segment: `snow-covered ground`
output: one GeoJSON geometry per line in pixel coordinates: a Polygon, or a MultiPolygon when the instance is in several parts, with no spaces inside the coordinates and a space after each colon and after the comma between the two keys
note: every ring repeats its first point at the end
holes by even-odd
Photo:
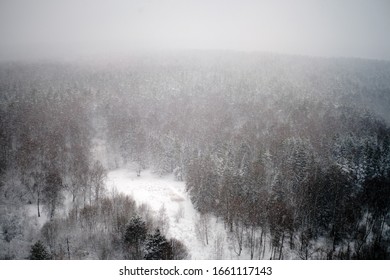
{"type": "MultiPolygon", "coordinates": [[[[141,176],[138,177],[133,166],[130,165],[126,168],[122,168],[110,171],[106,181],[107,190],[110,192],[115,191],[130,195],[136,201],[137,205],[147,204],[155,217],[157,217],[164,206],[169,224],[166,234],[168,238],[175,238],[181,241],[185,244],[189,251],[191,259],[250,259],[249,251],[244,248],[239,257],[234,250],[234,238],[227,232],[222,221],[211,215],[207,218],[208,228],[208,244],[205,244],[205,240],[199,237],[200,215],[193,205],[185,189],[185,182],[181,182],[176,180],[173,175],[161,176],[155,174],[150,170],[145,170],[141,172],[141,176]]],[[[37,229],[41,228],[49,219],[43,205],[41,207],[41,217],[37,217],[37,204],[31,204],[26,206],[26,215],[31,218],[37,229]]],[[[66,217],[72,207],[72,203],[70,195],[66,195],[63,206],[56,210],[60,217],[66,217]]],[[[268,245],[263,258],[268,259],[270,254],[268,245]]],[[[259,254],[255,254],[256,260],[259,254]]]]}
{"type": "Polygon", "coordinates": [[[28,216],[31,221],[32,219],[34,224],[35,223],[38,228],[42,228],[42,227],[49,219],[47,215],[46,211],[44,211],[42,206],[41,205],[40,217],[37,216],[37,205],[35,204],[30,204],[25,206],[26,215],[28,216]]]}
{"type": "Polygon", "coordinates": [[[211,217],[209,223],[209,244],[205,245],[197,236],[196,231],[197,223],[199,216],[185,190],[185,183],[174,180],[173,175],[161,176],[154,174],[149,170],[142,171],[141,176],[137,177],[135,170],[122,168],[112,171],[108,173],[107,186],[109,191],[115,189],[120,192],[131,195],[136,201],[138,205],[146,202],[157,216],[160,209],[164,205],[169,221],[169,228],[167,232],[168,237],[173,237],[183,242],[187,247],[193,259],[249,259],[248,253],[244,250],[239,258],[234,251],[231,240],[229,240],[227,233],[222,222],[218,221],[215,217],[211,217]],[[177,214],[180,208],[185,209],[181,219],[177,220],[177,214]]]}

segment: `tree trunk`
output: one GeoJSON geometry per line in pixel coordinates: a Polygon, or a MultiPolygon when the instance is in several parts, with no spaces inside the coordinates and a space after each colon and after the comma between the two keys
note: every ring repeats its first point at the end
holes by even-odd
{"type": "Polygon", "coordinates": [[[264,244],[263,239],[263,228],[261,228],[261,231],[259,243],[259,260],[262,259],[262,254],[263,242],[264,244]]]}
{"type": "Polygon", "coordinates": [[[66,240],[67,241],[67,245],[68,259],[70,260],[71,259],[70,254],[69,239],[68,237],[66,240]]]}
{"type": "Polygon", "coordinates": [[[285,235],[283,231],[282,237],[279,253],[279,260],[283,259],[282,258],[282,252],[284,240],[285,235]]]}
{"type": "Polygon", "coordinates": [[[40,201],[39,192],[38,194],[37,203],[37,207],[38,217],[40,217],[40,201]]]}
{"type": "Polygon", "coordinates": [[[250,239],[250,254],[251,260],[253,260],[255,248],[255,241],[256,243],[255,236],[255,231],[254,226],[251,226],[250,239]]]}

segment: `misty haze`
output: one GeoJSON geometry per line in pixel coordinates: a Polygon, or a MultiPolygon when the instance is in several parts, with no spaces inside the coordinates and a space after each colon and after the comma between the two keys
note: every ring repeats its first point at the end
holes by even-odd
{"type": "Polygon", "coordinates": [[[390,5],[388,1],[335,1],[176,0],[52,1],[0,0],[0,259],[78,260],[89,259],[171,260],[192,259],[329,259],[390,259],[390,36],[390,5]]]}

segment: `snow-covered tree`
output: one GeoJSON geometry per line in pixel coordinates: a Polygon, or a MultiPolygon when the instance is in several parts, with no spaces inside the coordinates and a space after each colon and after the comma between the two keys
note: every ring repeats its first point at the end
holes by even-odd
{"type": "Polygon", "coordinates": [[[160,232],[157,228],[155,232],[155,233],[151,235],[148,235],[146,242],[145,249],[144,259],[149,260],[171,260],[174,258],[172,245],[171,244],[160,232]]]}
{"type": "Polygon", "coordinates": [[[37,241],[31,248],[29,259],[32,260],[47,260],[51,259],[51,258],[50,254],[46,251],[45,247],[41,241],[37,241]]]}
{"type": "Polygon", "coordinates": [[[126,226],[126,231],[124,237],[124,241],[126,248],[126,254],[128,254],[131,259],[142,259],[143,255],[143,249],[144,245],[147,235],[147,229],[145,223],[140,217],[136,216],[131,219],[127,227],[126,226]]]}

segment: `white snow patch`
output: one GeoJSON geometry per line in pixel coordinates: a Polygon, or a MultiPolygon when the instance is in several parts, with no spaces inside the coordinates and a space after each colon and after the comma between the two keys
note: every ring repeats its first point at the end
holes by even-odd
{"type": "Polygon", "coordinates": [[[249,254],[244,250],[239,258],[235,253],[230,240],[222,222],[211,216],[210,220],[209,237],[209,244],[206,245],[197,238],[196,231],[196,222],[199,218],[199,214],[193,205],[185,189],[185,182],[180,182],[175,180],[173,175],[161,176],[153,173],[149,170],[145,170],[141,172],[141,176],[138,177],[135,170],[123,168],[108,172],[107,185],[109,191],[115,189],[120,192],[130,195],[134,198],[138,205],[145,203],[148,204],[157,216],[161,207],[164,206],[169,220],[169,228],[167,234],[169,238],[173,237],[183,242],[187,247],[190,253],[192,259],[250,259],[249,254]],[[178,213],[181,209],[183,213],[181,218],[177,219],[178,213]]]}
{"type": "Polygon", "coordinates": [[[29,218],[34,220],[34,222],[38,228],[42,228],[42,227],[49,219],[47,215],[46,211],[43,210],[43,205],[40,205],[40,217],[38,217],[38,215],[37,204],[30,204],[25,206],[26,213],[29,218]]]}

